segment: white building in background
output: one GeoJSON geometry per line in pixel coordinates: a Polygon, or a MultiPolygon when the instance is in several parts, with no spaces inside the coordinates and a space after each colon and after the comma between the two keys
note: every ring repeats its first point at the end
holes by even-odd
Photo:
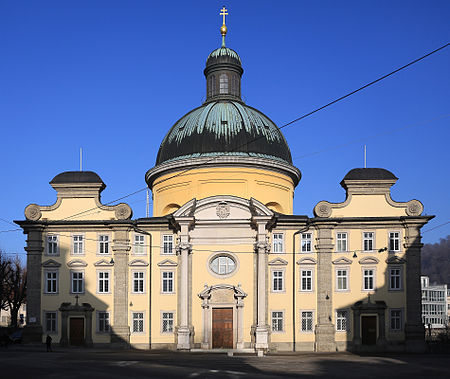
{"type": "Polygon", "coordinates": [[[437,328],[443,328],[447,325],[448,319],[447,308],[448,310],[447,289],[447,285],[430,285],[428,276],[421,276],[422,298],[422,320],[425,327],[437,328]]]}
{"type": "MultiPolygon", "coordinates": [[[[0,312],[0,326],[5,327],[9,326],[10,324],[11,317],[9,307],[5,310],[1,309],[0,312]]],[[[25,325],[26,315],[26,304],[22,304],[18,313],[18,326],[23,326],[25,325]]]]}

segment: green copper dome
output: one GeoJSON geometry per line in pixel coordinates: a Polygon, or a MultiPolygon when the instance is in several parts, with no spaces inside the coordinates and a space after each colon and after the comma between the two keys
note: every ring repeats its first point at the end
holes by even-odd
{"type": "Polygon", "coordinates": [[[241,64],[242,63],[240,58],[237,52],[232,49],[231,49],[227,47],[224,46],[212,51],[209,55],[207,59],[207,64],[208,66],[208,61],[210,61],[210,59],[216,59],[222,57],[229,57],[236,60],[241,64]]]}
{"type": "Polygon", "coordinates": [[[200,107],[193,110],[176,122],[163,140],[158,153],[156,165],[177,159],[190,158],[203,156],[232,155],[260,157],[279,160],[292,164],[291,153],[284,137],[278,128],[269,118],[259,111],[240,102],[219,100],[206,103],[200,107]]]}

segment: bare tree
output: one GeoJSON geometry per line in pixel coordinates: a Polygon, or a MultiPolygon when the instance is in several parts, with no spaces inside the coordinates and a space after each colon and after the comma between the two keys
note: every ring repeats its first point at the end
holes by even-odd
{"type": "Polygon", "coordinates": [[[11,260],[6,258],[5,254],[0,250],[0,309],[5,310],[7,307],[8,302],[7,301],[7,294],[8,294],[6,282],[9,271],[11,268],[11,260]]]}
{"type": "Polygon", "coordinates": [[[26,300],[26,293],[27,273],[26,269],[18,257],[16,257],[10,264],[10,269],[7,274],[6,279],[7,301],[10,312],[11,320],[11,327],[17,327],[18,314],[21,306],[26,300]]]}

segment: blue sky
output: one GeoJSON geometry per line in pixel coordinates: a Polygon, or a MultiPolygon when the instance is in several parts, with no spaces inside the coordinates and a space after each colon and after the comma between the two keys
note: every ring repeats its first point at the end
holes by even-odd
{"type": "MultiPolygon", "coordinates": [[[[265,113],[280,126],[401,66],[450,41],[450,1],[444,1],[214,1],[4,1],[0,3],[0,124],[2,139],[0,158],[3,165],[0,217],[7,221],[23,219],[23,210],[28,203],[53,204],[57,195],[48,183],[59,172],[79,169],[79,148],[83,147],[84,169],[97,172],[108,186],[101,197],[105,203],[145,187],[144,173],[154,165],[159,144],[173,123],[191,109],[200,105],[205,96],[204,66],[207,55],[220,45],[221,17],[217,14],[224,3],[229,10],[227,45],[240,53],[244,68],[242,90],[245,101],[265,113]]],[[[310,215],[319,200],[344,201],[345,193],[338,183],[350,169],[363,166],[363,145],[367,144],[368,167],[384,167],[400,178],[392,190],[393,200],[404,201],[416,198],[424,203],[425,213],[437,216],[424,230],[432,228],[450,220],[449,186],[450,47],[353,96],[284,129],[295,163],[304,175],[295,194],[295,213],[310,215]]],[[[25,239],[21,231],[0,233],[0,248],[9,253],[23,253],[25,239]]],[[[145,217],[145,191],[127,199],[137,217],[145,217]]],[[[435,242],[450,233],[450,224],[422,234],[424,242],[435,242]]],[[[0,232],[15,228],[0,220],[0,232]]]]}

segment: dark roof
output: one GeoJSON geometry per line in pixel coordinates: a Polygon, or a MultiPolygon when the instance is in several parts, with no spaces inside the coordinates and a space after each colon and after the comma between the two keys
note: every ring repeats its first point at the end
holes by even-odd
{"type": "Polygon", "coordinates": [[[95,183],[104,184],[101,178],[95,172],[89,171],[67,171],[69,172],[64,172],[57,175],[51,180],[50,184],[69,183],[95,183]]]}
{"type": "Polygon", "coordinates": [[[349,171],[346,175],[343,180],[396,180],[398,179],[394,174],[387,170],[382,168],[356,168],[349,171]]]}

